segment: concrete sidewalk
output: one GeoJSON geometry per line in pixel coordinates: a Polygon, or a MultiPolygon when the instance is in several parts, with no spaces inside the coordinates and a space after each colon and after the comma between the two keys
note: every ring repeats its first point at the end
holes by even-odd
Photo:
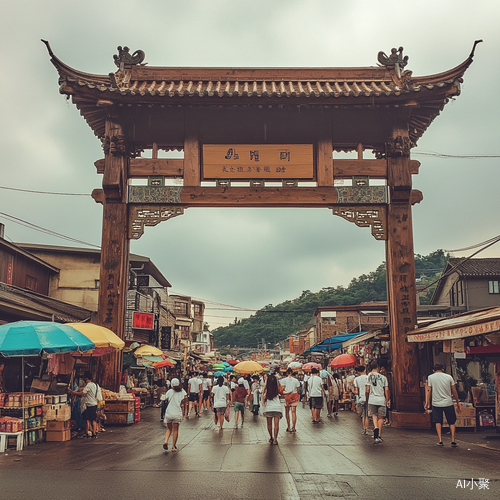
{"type": "Polygon", "coordinates": [[[297,433],[286,433],[286,420],[282,419],[278,446],[269,445],[265,418],[247,414],[244,426],[235,428],[233,416],[222,432],[215,428],[212,414],[205,412],[202,416],[185,419],[180,426],[178,453],[163,451],[164,425],[159,418],[159,409],[150,408],[144,411],[141,423],[128,427],[110,427],[97,440],[79,439],[64,443],[43,443],[19,452],[12,450],[0,455],[0,490],[2,499],[84,499],[95,498],[118,499],[156,498],[252,500],[357,498],[414,499],[452,499],[470,497],[470,487],[483,498],[500,498],[499,446],[496,440],[486,441],[484,433],[458,433],[459,448],[450,448],[448,435],[444,437],[445,447],[436,447],[436,434],[431,431],[410,431],[388,427],[383,430],[384,442],[375,446],[371,436],[361,435],[360,417],[349,411],[340,412],[337,418],[323,417],[323,424],[312,425],[309,409],[298,407],[297,433]],[[469,481],[468,489],[462,487],[469,481]]]}

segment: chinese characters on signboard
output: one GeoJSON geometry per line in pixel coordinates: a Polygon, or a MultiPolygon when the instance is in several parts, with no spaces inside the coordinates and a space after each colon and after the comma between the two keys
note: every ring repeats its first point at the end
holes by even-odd
{"type": "Polygon", "coordinates": [[[133,323],[132,327],[142,329],[153,329],[153,314],[149,313],[145,313],[133,312],[133,323]]]}
{"type": "Polygon", "coordinates": [[[203,179],[314,179],[313,144],[259,145],[203,145],[203,179]]]}

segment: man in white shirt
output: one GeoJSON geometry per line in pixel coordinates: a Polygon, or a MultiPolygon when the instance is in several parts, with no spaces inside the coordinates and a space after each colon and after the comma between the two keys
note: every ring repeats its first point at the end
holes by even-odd
{"type": "Polygon", "coordinates": [[[300,383],[295,376],[291,368],[287,368],[287,377],[281,379],[280,384],[284,389],[286,418],[287,422],[287,432],[296,432],[296,419],[297,421],[296,409],[300,398],[299,393],[300,387],[300,383]],[[292,428],[290,425],[290,407],[292,412],[292,428]]]}
{"type": "Polygon", "coordinates": [[[203,411],[208,411],[210,404],[210,396],[212,384],[212,380],[209,375],[205,374],[205,375],[202,380],[202,391],[203,389],[202,398],[203,411]]]}
{"type": "Polygon", "coordinates": [[[200,417],[199,410],[199,404],[200,394],[202,394],[202,380],[198,378],[197,373],[193,371],[192,377],[188,380],[189,400],[189,405],[188,416],[190,415],[194,406],[196,416],[200,417]]]}
{"type": "Polygon", "coordinates": [[[308,395],[311,401],[312,423],[320,423],[320,419],[321,409],[323,408],[324,396],[325,393],[321,377],[318,376],[319,370],[316,368],[312,368],[311,375],[308,380],[308,395]]]}
{"type": "Polygon", "coordinates": [[[358,375],[354,380],[353,384],[356,397],[356,408],[358,415],[360,415],[362,423],[362,434],[364,435],[368,433],[369,420],[366,396],[366,386],[368,378],[366,372],[366,366],[357,366],[355,369],[358,375]]]}
{"type": "Polygon", "coordinates": [[[373,360],[370,364],[371,371],[367,379],[365,394],[368,402],[368,409],[369,415],[373,417],[374,431],[373,439],[375,444],[381,443],[383,440],[381,436],[383,424],[387,409],[387,404],[390,398],[387,378],[379,373],[379,369],[377,361],[373,360]]]}
{"type": "Polygon", "coordinates": [[[443,446],[442,437],[443,413],[445,414],[450,428],[452,442],[450,446],[456,447],[455,435],[456,429],[456,417],[455,406],[460,406],[454,379],[443,371],[443,365],[436,363],[433,368],[434,373],[428,376],[426,391],[426,398],[424,408],[429,411],[432,401],[432,418],[436,426],[436,430],[439,440],[437,446],[443,446]]]}

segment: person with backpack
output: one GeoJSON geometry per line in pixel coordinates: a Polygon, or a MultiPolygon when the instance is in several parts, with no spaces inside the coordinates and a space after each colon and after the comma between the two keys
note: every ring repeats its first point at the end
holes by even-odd
{"type": "Polygon", "coordinates": [[[164,420],[167,426],[165,437],[165,441],[163,445],[164,450],[168,451],[168,442],[171,434],[173,441],[172,452],[178,452],[177,444],[179,424],[183,419],[186,412],[187,398],[187,392],[181,387],[179,379],[173,378],[171,381],[171,388],[167,391],[165,400],[166,402],[166,406],[164,420]]]}

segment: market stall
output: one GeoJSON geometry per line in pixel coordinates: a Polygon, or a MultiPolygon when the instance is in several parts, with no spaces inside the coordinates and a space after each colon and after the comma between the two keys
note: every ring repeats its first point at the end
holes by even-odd
{"type": "Polygon", "coordinates": [[[484,428],[494,428],[500,426],[500,403],[499,399],[500,375],[500,307],[476,311],[455,316],[429,324],[424,327],[408,332],[407,341],[420,344],[423,362],[423,371],[429,373],[433,363],[441,363],[457,382],[457,389],[462,407],[457,413],[458,418],[457,427],[484,428]]]}

